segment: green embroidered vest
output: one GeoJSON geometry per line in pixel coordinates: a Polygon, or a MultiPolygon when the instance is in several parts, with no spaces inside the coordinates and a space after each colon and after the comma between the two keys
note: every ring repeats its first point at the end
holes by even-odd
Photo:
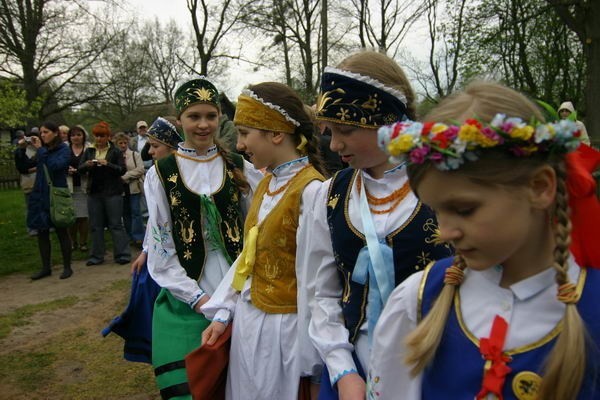
{"type": "MultiPolygon", "coordinates": [[[[203,220],[201,210],[201,196],[187,188],[181,177],[177,162],[178,154],[173,154],[154,163],[169,202],[172,222],[172,233],[179,261],[189,277],[196,280],[200,280],[206,260],[206,245],[203,235],[203,220]]],[[[243,218],[240,206],[241,202],[241,194],[233,179],[232,167],[224,162],[223,182],[220,188],[210,196],[220,215],[220,235],[230,260],[235,260],[241,251],[243,243],[243,218]]],[[[230,154],[236,166],[243,170],[243,158],[236,154],[230,154]]]]}

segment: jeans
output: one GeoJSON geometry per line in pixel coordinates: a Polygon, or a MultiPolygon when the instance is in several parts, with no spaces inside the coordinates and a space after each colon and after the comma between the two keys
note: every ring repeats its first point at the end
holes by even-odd
{"type": "Polygon", "coordinates": [[[145,233],[145,229],[142,218],[140,202],[141,194],[135,194],[125,195],[123,198],[123,220],[125,228],[131,240],[138,241],[143,241],[145,233]]]}
{"type": "Polygon", "coordinates": [[[129,239],[122,223],[123,205],[123,195],[115,195],[90,194],[88,197],[88,205],[89,219],[91,234],[91,242],[90,260],[96,262],[100,262],[104,260],[105,245],[104,238],[104,227],[107,226],[111,233],[113,242],[113,257],[115,261],[120,260],[130,260],[130,256],[129,239]]]}

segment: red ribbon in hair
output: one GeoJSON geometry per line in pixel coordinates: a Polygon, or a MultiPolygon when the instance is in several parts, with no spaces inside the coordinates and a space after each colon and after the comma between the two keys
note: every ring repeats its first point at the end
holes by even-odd
{"type": "Polygon", "coordinates": [[[475,398],[478,400],[484,399],[489,394],[494,394],[499,400],[503,400],[502,390],[505,381],[506,375],[512,371],[506,364],[511,358],[503,354],[504,345],[508,328],[508,323],[501,317],[496,315],[493,322],[490,337],[480,339],[480,351],[483,357],[486,361],[486,369],[484,375],[481,389],[475,398]]]}
{"type": "Polygon", "coordinates": [[[600,220],[600,204],[596,192],[596,182],[592,174],[600,164],[600,152],[582,143],[576,151],[570,153],[566,155],[567,177],[567,188],[569,196],[569,205],[571,209],[571,220],[572,226],[570,250],[573,254],[578,264],[583,267],[600,268],[600,247],[598,243],[600,220]]]}

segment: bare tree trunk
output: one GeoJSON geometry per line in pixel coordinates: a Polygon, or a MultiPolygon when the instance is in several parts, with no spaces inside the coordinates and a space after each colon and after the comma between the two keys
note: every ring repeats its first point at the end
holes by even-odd
{"type": "Polygon", "coordinates": [[[321,30],[322,28],[321,61],[322,69],[328,65],[328,17],[327,13],[328,9],[328,0],[321,0],[321,30]]]}

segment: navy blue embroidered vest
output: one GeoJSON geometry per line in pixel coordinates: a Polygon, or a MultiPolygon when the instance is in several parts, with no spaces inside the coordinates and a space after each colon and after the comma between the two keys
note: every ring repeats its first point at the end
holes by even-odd
{"type": "MultiPolygon", "coordinates": [[[[341,282],[344,289],[341,304],[346,326],[350,333],[350,341],[354,342],[365,319],[368,289],[368,285],[362,285],[352,281],[351,277],[360,249],[366,245],[365,236],[351,224],[348,209],[350,195],[353,184],[358,171],[349,168],[338,172],[333,178],[329,189],[327,209],[327,216],[332,243],[333,251],[341,282]]],[[[411,274],[422,269],[432,261],[450,256],[452,252],[448,247],[442,244],[435,244],[437,223],[433,212],[426,206],[419,202],[406,222],[401,226],[386,236],[387,244],[393,249],[395,270],[395,287],[411,274]]]]}
{"type": "MultiPolygon", "coordinates": [[[[433,367],[426,369],[423,375],[422,396],[423,400],[444,398],[461,399],[473,399],[480,390],[483,378],[485,361],[481,357],[477,343],[473,342],[474,338],[469,338],[462,327],[456,312],[457,298],[449,314],[442,340],[435,357],[433,367]]],[[[504,399],[511,400],[535,398],[543,371],[543,363],[553,347],[560,330],[560,324],[551,333],[537,342],[520,349],[508,352],[512,360],[507,364],[512,370],[506,377],[503,393],[504,399]]],[[[600,399],[600,353],[598,349],[600,342],[600,294],[597,290],[600,286],[600,270],[594,269],[583,270],[580,280],[583,285],[582,295],[577,305],[578,310],[584,321],[596,349],[590,349],[587,353],[586,375],[582,389],[579,394],[573,394],[572,399],[600,399]]],[[[439,261],[426,270],[424,277],[425,283],[421,300],[421,313],[424,317],[432,306],[442,288],[445,271],[452,264],[453,258],[439,261]]]]}
{"type": "MultiPolygon", "coordinates": [[[[169,202],[172,221],[172,234],[180,263],[190,278],[197,280],[201,277],[204,268],[206,252],[202,232],[201,201],[199,195],[189,190],[181,178],[175,153],[156,162],[156,168],[169,202]]],[[[225,167],[222,186],[211,196],[221,216],[220,231],[228,254],[231,260],[235,260],[241,251],[243,240],[243,221],[240,205],[242,197],[233,179],[231,168],[228,163],[224,163],[225,167]]],[[[243,169],[243,160],[241,156],[231,153],[236,166],[243,169]]]]}

